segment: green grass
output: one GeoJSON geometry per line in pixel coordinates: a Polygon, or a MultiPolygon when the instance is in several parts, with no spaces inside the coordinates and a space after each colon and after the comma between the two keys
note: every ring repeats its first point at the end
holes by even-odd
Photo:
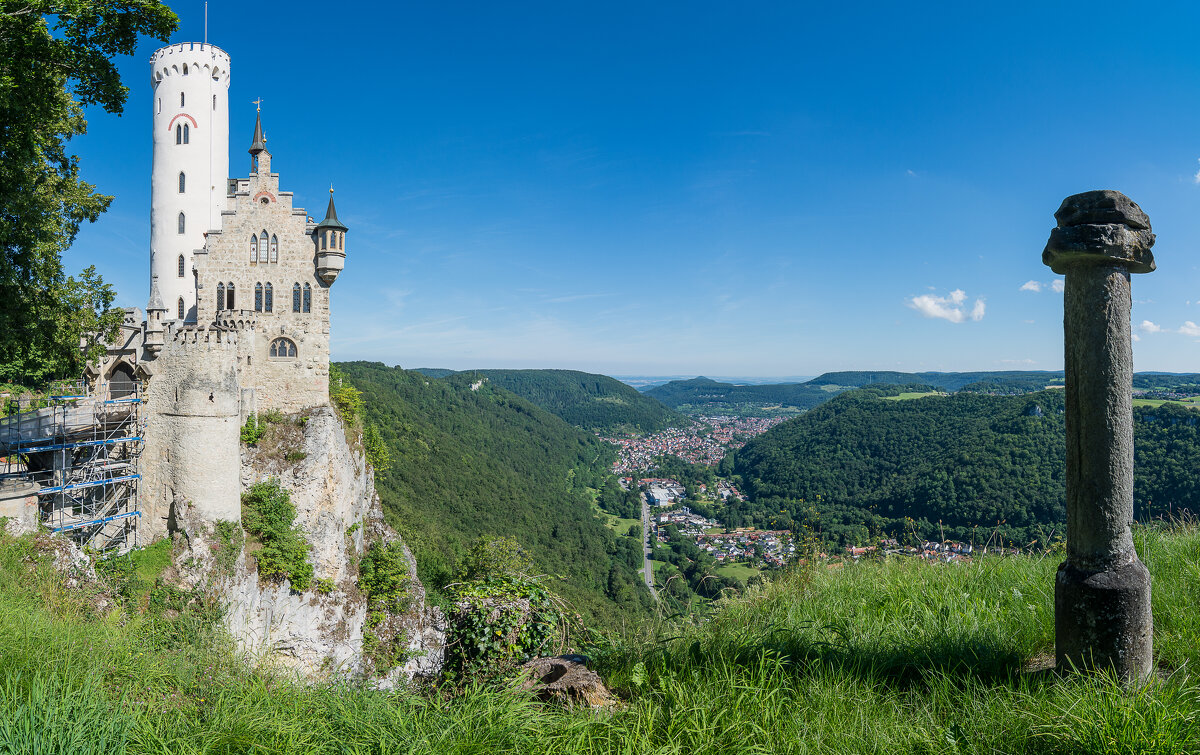
{"type": "Polygon", "coordinates": [[[724,576],[728,576],[745,582],[751,578],[762,573],[762,570],[744,563],[729,563],[716,567],[715,572],[720,575],[724,576]]]}
{"type": "Polygon", "coordinates": [[[623,701],[602,713],[543,705],[510,687],[477,685],[454,694],[370,691],[349,683],[304,685],[240,662],[219,635],[196,633],[161,642],[162,625],[133,607],[99,607],[94,591],[67,590],[32,539],[0,536],[0,752],[68,753],[660,753],[1156,753],[1200,753],[1200,691],[1191,670],[1200,659],[1200,534],[1195,528],[1167,533],[1139,528],[1135,539],[1154,580],[1155,642],[1162,678],[1128,691],[1104,677],[1066,677],[1030,670],[1030,664],[1052,652],[1054,576],[1059,557],[985,558],[968,565],[932,565],[903,560],[794,571],[717,607],[701,622],[661,626],[660,632],[622,638],[590,650],[598,670],[623,701]]]}
{"type": "Polygon", "coordinates": [[[931,396],[945,396],[946,394],[940,391],[931,391],[927,392],[902,392],[894,396],[884,396],[884,400],[898,401],[907,400],[911,400],[931,396]]]}
{"type": "Polygon", "coordinates": [[[1182,401],[1159,399],[1155,399],[1135,398],[1132,400],[1133,406],[1143,406],[1158,407],[1167,404],[1172,404],[1189,408],[1200,409],[1200,397],[1193,397],[1182,401]]]}

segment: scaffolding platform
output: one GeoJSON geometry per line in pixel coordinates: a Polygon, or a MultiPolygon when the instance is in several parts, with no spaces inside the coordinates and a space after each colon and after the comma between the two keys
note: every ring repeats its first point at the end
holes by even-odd
{"type": "Polygon", "coordinates": [[[81,547],[98,552],[124,552],[138,545],[137,524],[140,515],[138,488],[140,479],[139,462],[143,438],[141,384],[122,384],[122,395],[97,395],[78,385],[52,392],[46,398],[9,403],[7,416],[0,419],[0,481],[31,484],[38,500],[41,523],[53,531],[71,537],[81,547]]]}

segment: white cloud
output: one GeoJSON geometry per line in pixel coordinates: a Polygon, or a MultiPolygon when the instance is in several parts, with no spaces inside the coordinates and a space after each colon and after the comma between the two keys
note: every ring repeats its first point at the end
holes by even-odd
{"type": "Polygon", "coordinates": [[[1137,342],[1141,340],[1141,338],[1138,334],[1134,333],[1130,335],[1132,336],[1131,337],[1134,342],[1137,342]]]}
{"type": "Polygon", "coordinates": [[[980,321],[985,315],[985,304],[983,299],[976,299],[968,315],[965,306],[968,296],[962,289],[955,289],[943,298],[932,294],[919,295],[907,300],[906,305],[920,312],[924,317],[943,319],[955,323],[962,323],[969,318],[974,321],[980,321]]]}
{"type": "Polygon", "coordinates": [[[1064,279],[1054,279],[1051,284],[1051,288],[1054,292],[1058,293],[1062,293],[1065,288],[1065,283],[1064,279]]]}
{"type": "MultiPolygon", "coordinates": [[[[1200,184],[1200,170],[1198,170],[1196,174],[1194,176],[1194,181],[1196,184],[1200,184]]],[[[1198,159],[1198,162],[1200,162],[1200,159],[1198,159]]]]}
{"type": "Polygon", "coordinates": [[[972,308],[971,315],[970,314],[972,320],[977,322],[982,320],[985,314],[985,300],[981,298],[975,300],[975,302],[972,308]]]}
{"type": "Polygon", "coordinates": [[[1162,332],[1162,327],[1148,320],[1143,320],[1139,327],[1143,331],[1149,333],[1155,333],[1162,332]]]}
{"type": "Polygon", "coordinates": [[[1021,291],[1040,292],[1042,288],[1042,284],[1035,280],[1029,280],[1021,286],[1019,290],[1021,291]]]}
{"type": "Polygon", "coordinates": [[[1183,326],[1179,330],[1180,333],[1188,336],[1196,337],[1200,337],[1200,326],[1191,321],[1186,321],[1183,326]]]}

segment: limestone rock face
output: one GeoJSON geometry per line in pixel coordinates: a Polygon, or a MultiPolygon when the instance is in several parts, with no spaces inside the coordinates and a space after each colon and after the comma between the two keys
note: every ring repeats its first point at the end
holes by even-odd
{"type": "MultiPolygon", "coordinates": [[[[357,586],[357,564],[369,542],[400,539],[384,522],[370,469],[361,450],[352,446],[332,408],[324,407],[312,411],[302,425],[293,424],[293,454],[304,458],[291,463],[277,451],[272,455],[253,448],[243,448],[241,470],[243,489],[276,476],[297,510],[296,522],[312,547],[309,558],[314,567],[314,581],[327,580],[333,587],[322,595],[316,588],[298,594],[288,584],[259,579],[251,554],[241,553],[227,575],[218,573],[212,553],[219,548],[211,532],[201,526],[189,531],[188,549],[178,562],[190,561],[192,573],[212,581],[227,603],[227,627],[241,650],[254,660],[278,665],[313,679],[331,674],[373,675],[373,669],[363,659],[363,631],[366,620],[366,599],[357,586]]],[[[409,661],[380,680],[385,687],[419,674],[432,675],[440,669],[444,636],[440,612],[426,606],[424,590],[417,576],[415,560],[405,548],[410,573],[411,609],[395,619],[406,640],[409,661]]]]}

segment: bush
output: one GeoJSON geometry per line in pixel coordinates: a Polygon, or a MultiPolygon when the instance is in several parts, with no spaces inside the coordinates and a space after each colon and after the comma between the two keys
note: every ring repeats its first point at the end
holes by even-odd
{"type": "Polygon", "coordinates": [[[302,591],[309,589],[313,582],[313,568],[306,558],[310,547],[301,531],[294,524],[296,511],[290,500],[290,494],[280,486],[277,477],[258,483],[241,496],[243,528],[261,543],[262,548],[255,553],[259,574],[266,579],[280,580],[286,578],[290,580],[292,589],[302,591]]]}
{"type": "Polygon", "coordinates": [[[407,611],[411,604],[409,567],[400,541],[386,544],[377,542],[372,544],[362,558],[358,586],[366,594],[368,613],[363,633],[364,653],[373,660],[378,671],[386,671],[402,661],[407,638],[401,633],[394,631],[382,633],[378,629],[390,615],[395,616],[407,611]]]}
{"type": "Polygon", "coordinates": [[[511,578],[527,576],[532,567],[532,560],[514,537],[495,537],[481,536],[471,545],[465,560],[463,572],[466,579],[477,581],[492,578],[511,578]]]}
{"type": "Polygon", "coordinates": [[[447,636],[445,673],[451,678],[490,677],[505,673],[531,658],[558,651],[565,638],[565,622],[556,598],[535,578],[523,576],[493,576],[482,580],[460,584],[451,592],[455,606],[450,615],[447,636]]]}
{"type": "Polygon", "coordinates": [[[363,443],[368,462],[377,473],[382,472],[390,468],[391,464],[390,452],[377,427],[371,423],[367,423],[364,428],[363,435],[363,443]]]}
{"type": "Polygon", "coordinates": [[[259,421],[257,414],[252,413],[248,417],[246,422],[241,429],[241,442],[254,447],[262,438],[266,431],[266,423],[259,421]]]}
{"type": "Polygon", "coordinates": [[[352,425],[360,419],[364,405],[361,391],[354,387],[344,373],[337,366],[330,364],[329,391],[330,398],[342,419],[352,425]]]}

